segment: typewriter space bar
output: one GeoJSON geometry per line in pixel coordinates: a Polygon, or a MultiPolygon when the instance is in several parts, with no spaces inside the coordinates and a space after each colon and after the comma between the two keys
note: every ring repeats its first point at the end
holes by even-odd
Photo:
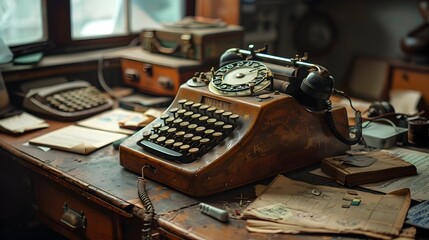
{"type": "Polygon", "coordinates": [[[167,148],[152,142],[145,140],[143,140],[139,142],[140,147],[141,146],[147,151],[169,160],[171,160],[180,161],[180,160],[183,156],[183,154],[167,148]]]}

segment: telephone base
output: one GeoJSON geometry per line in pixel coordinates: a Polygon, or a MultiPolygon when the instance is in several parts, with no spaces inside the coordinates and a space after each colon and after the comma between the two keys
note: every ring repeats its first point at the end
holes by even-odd
{"type": "MultiPolygon", "coordinates": [[[[146,150],[137,144],[142,140],[144,132],[153,131],[155,124],[162,124],[164,120],[158,118],[141,130],[124,141],[120,146],[120,163],[123,167],[140,174],[143,166],[149,165],[157,171],[144,170],[145,177],[150,178],[190,195],[197,196],[205,196],[237,187],[282,173],[304,167],[317,162],[326,157],[344,154],[349,147],[338,140],[332,135],[326,124],[323,112],[310,112],[301,105],[291,96],[283,93],[274,94],[273,92],[263,91],[264,99],[257,96],[230,97],[214,95],[205,87],[191,87],[183,84],[171,105],[166,111],[167,115],[183,106],[183,99],[192,102],[213,106],[239,115],[239,119],[236,123],[234,130],[221,141],[207,152],[188,163],[184,163],[165,159],[154,153],[146,150]]],[[[345,108],[338,108],[333,110],[334,119],[338,130],[343,134],[348,134],[348,121],[345,108]]]]}

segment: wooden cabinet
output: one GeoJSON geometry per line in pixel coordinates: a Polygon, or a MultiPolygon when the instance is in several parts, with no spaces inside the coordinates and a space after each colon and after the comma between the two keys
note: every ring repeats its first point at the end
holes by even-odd
{"type": "Polygon", "coordinates": [[[181,84],[185,82],[193,76],[196,72],[209,71],[212,66],[215,66],[214,63],[200,63],[199,61],[195,60],[180,58],[166,56],[158,53],[152,53],[147,51],[143,51],[140,47],[136,47],[123,52],[121,56],[122,78],[125,85],[137,89],[142,92],[151,94],[169,96],[175,96],[181,84]]]}
{"type": "Polygon", "coordinates": [[[429,113],[429,65],[419,65],[415,64],[396,61],[397,62],[392,62],[390,66],[388,86],[387,89],[391,90],[396,89],[404,89],[420,91],[422,94],[422,99],[418,107],[419,110],[424,110],[427,117],[429,113]]]}
{"type": "MultiPolygon", "coordinates": [[[[104,240],[115,239],[141,239],[142,220],[123,209],[108,202],[93,193],[101,190],[74,185],[65,180],[64,176],[55,176],[50,170],[44,171],[47,167],[37,167],[3,150],[0,145],[1,187],[7,193],[2,199],[1,215],[10,230],[1,232],[10,235],[16,235],[21,228],[13,225],[13,222],[20,222],[24,225],[33,220],[29,219],[36,217],[46,226],[68,239],[100,239],[104,240]]],[[[21,233],[24,238],[32,237],[34,233],[28,232],[21,233]]]]}

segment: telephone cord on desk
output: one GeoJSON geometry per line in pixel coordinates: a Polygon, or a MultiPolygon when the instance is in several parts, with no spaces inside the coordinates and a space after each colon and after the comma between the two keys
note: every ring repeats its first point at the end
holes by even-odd
{"type": "Polygon", "coordinates": [[[339,140],[345,144],[349,145],[353,145],[357,144],[361,141],[362,137],[362,123],[361,112],[353,107],[351,100],[344,92],[334,89],[334,94],[340,95],[348,99],[350,103],[351,108],[355,111],[355,130],[354,134],[355,134],[354,138],[352,138],[344,137],[338,130],[335,125],[334,117],[332,113],[332,103],[330,99],[326,100],[325,105],[326,109],[325,113],[325,117],[328,127],[333,135],[339,140]]]}
{"type": "Polygon", "coordinates": [[[144,177],[144,169],[147,167],[151,167],[147,165],[146,165],[142,167],[142,176],[138,178],[137,184],[138,194],[139,197],[143,204],[144,208],[144,215],[142,231],[142,240],[151,240],[152,238],[151,232],[152,228],[152,225],[155,213],[154,212],[154,208],[152,203],[147,193],[146,186],[146,181],[144,177]]]}

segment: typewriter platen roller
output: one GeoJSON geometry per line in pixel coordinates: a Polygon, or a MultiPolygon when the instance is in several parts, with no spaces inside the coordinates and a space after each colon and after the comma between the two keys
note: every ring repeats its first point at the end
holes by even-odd
{"type": "MultiPolygon", "coordinates": [[[[335,137],[326,123],[324,111],[311,110],[285,91],[274,89],[276,76],[282,77],[270,69],[276,69],[259,60],[239,59],[225,64],[216,71],[209,72],[204,76],[196,77],[181,86],[173,102],[163,115],[123,142],[120,147],[120,164],[124,167],[140,174],[143,166],[149,165],[155,171],[144,171],[146,176],[188,194],[195,196],[202,196],[220,192],[284,172],[300,168],[319,161],[323,157],[342,154],[350,147],[335,137]]],[[[348,134],[347,112],[344,108],[330,110],[338,130],[338,134],[348,134]]],[[[293,83],[292,74],[296,79],[297,73],[292,71],[287,78],[289,83],[293,83]]],[[[248,51],[236,50],[243,54],[248,51]]]]}

